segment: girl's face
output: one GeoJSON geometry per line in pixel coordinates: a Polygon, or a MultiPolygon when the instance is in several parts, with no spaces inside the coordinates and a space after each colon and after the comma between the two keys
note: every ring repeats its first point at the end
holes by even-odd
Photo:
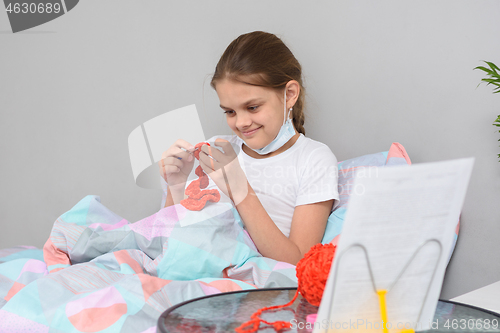
{"type": "MultiPolygon", "coordinates": [[[[220,102],[220,106],[224,111],[228,125],[237,136],[244,140],[247,145],[253,149],[258,149],[262,148],[274,140],[278,133],[284,121],[284,93],[280,99],[275,91],[269,88],[251,85],[228,79],[224,79],[216,84],[216,89],[220,102]]],[[[286,115],[290,116],[288,110],[286,115]]]]}

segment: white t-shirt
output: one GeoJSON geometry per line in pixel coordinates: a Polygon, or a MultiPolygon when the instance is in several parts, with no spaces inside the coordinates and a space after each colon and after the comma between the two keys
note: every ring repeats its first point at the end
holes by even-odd
{"type": "MultiPolygon", "coordinates": [[[[293,146],[278,155],[261,159],[256,159],[246,154],[242,148],[243,140],[235,135],[223,135],[215,136],[206,141],[213,145],[217,138],[225,139],[231,143],[238,154],[238,159],[251,187],[255,192],[259,200],[270,217],[285,236],[289,236],[293,214],[296,206],[325,201],[335,199],[332,211],[339,203],[338,182],[338,172],[337,159],[328,146],[320,142],[311,139],[301,134],[293,146]]],[[[207,189],[217,188],[211,179],[207,189]]],[[[164,193],[162,208],[166,199],[164,193]]],[[[221,197],[226,196],[221,192],[221,197]]]]}

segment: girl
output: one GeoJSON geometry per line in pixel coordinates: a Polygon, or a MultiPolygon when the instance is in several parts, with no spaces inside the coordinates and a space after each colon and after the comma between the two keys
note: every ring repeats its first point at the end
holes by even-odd
{"type": "MultiPolygon", "coordinates": [[[[270,33],[255,31],[238,37],[228,46],[217,65],[211,83],[217,94],[228,125],[235,135],[214,137],[208,140],[221,147],[223,151],[203,145],[199,157],[201,167],[223,193],[232,200],[247,230],[259,251],[263,256],[295,265],[311,247],[322,240],[328,218],[339,199],[337,187],[337,159],[327,146],[305,136],[304,123],[304,88],[302,82],[301,66],[288,48],[279,38],[270,33]],[[240,148],[237,155],[232,145],[240,148]]],[[[193,151],[196,147],[180,138],[164,153],[159,163],[162,176],[168,185],[165,207],[177,204],[184,198],[187,179],[194,165],[193,151]]]]}

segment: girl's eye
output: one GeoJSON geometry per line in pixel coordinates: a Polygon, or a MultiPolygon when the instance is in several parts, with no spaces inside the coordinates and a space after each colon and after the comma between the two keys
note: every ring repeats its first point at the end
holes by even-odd
{"type": "Polygon", "coordinates": [[[259,106],[252,106],[247,108],[251,111],[255,111],[258,107],[259,106]]]}
{"type": "Polygon", "coordinates": [[[225,111],[223,112],[227,115],[231,115],[235,112],[231,110],[232,111],[225,111]]]}

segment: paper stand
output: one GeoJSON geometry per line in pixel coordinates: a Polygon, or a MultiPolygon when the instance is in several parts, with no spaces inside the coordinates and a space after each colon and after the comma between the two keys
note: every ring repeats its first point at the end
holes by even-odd
{"type": "MultiPolygon", "coordinates": [[[[394,286],[399,280],[406,270],[410,265],[420,250],[429,243],[434,242],[439,245],[439,256],[436,258],[440,258],[442,253],[442,243],[437,239],[432,238],[425,241],[416,249],[397,277],[387,290],[383,289],[377,289],[367,250],[364,245],[357,243],[350,246],[337,257],[333,260],[337,261],[337,268],[338,266],[343,256],[349,250],[354,247],[360,247],[365,255],[366,260],[374,292],[378,295],[381,319],[383,324],[383,333],[389,333],[389,329],[387,328],[388,318],[385,295],[391,291],[394,286]]],[[[419,323],[423,309],[429,293],[430,288],[438,266],[439,260],[437,260],[422,304],[417,320],[419,323]]],[[[404,329],[399,332],[402,333],[415,333],[414,329],[404,329]]],[[[332,300],[328,309],[328,314],[331,314],[333,304],[332,300]]],[[[336,269],[334,277],[334,287],[337,279],[338,269],[336,269]]],[[[334,301],[335,288],[333,288],[332,298],[334,301]]]]}

